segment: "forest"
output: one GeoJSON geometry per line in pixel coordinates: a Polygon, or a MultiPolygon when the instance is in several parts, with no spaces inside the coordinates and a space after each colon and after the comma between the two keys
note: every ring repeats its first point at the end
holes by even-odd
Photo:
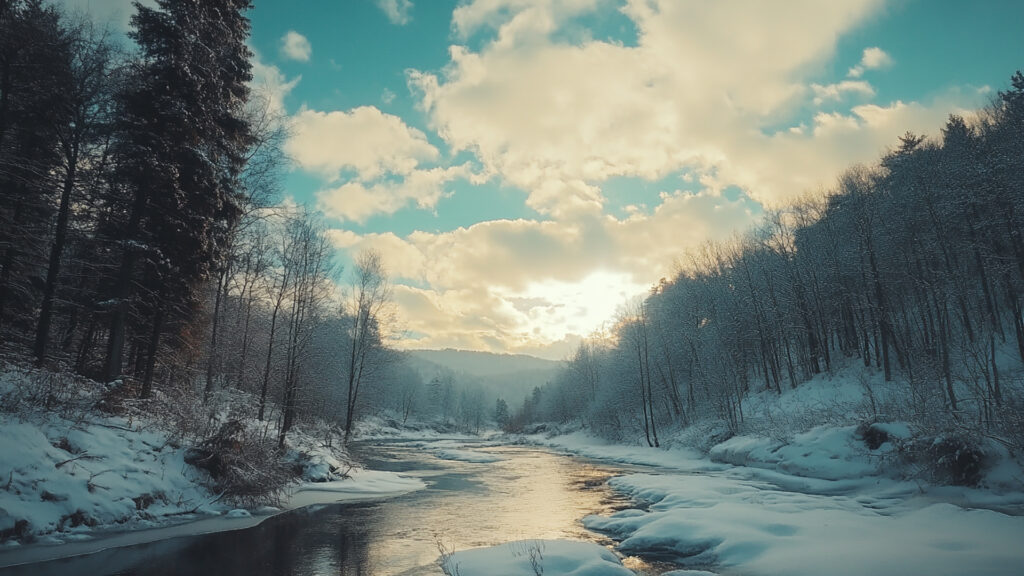
{"type": "Polygon", "coordinates": [[[0,352],[5,362],[41,368],[28,388],[4,394],[4,412],[17,412],[29,406],[65,406],[97,381],[114,385],[101,389],[102,405],[115,412],[134,411],[162,420],[184,443],[198,445],[229,433],[249,448],[241,457],[271,471],[240,489],[274,496],[292,477],[281,459],[289,431],[299,422],[347,440],[359,415],[371,407],[409,416],[435,410],[454,422],[479,427],[484,403],[447,373],[434,375],[433,404],[418,406],[427,389],[387,344],[391,337],[390,284],[379,254],[362,253],[348,271],[339,269],[321,217],[311,210],[282,201],[281,175],[288,161],[281,149],[289,127],[252,79],[247,0],[216,2],[161,1],[156,8],[139,5],[131,22],[130,45],[105,28],[40,0],[16,0],[0,4],[0,352]],[[248,421],[247,427],[227,426],[233,421],[248,421]]]}
{"type": "Polygon", "coordinates": [[[1018,71],[988,107],[970,119],[952,115],[936,138],[907,133],[874,165],[849,167],[833,187],[766,214],[759,226],[731,242],[705,245],[679,264],[677,274],[653,287],[646,298],[621,312],[611,332],[582,343],[559,379],[543,390],[524,421],[578,422],[614,439],[638,438],[651,446],[659,446],[659,435],[711,420],[722,427],[711,431],[711,439],[750,432],[741,403],[753,393],[768,390],[780,394],[822,374],[831,374],[852,364],[879,371],[887,385],[886,398],[876,396],[867,377],[862,378],[871,413],[846,416],[863,422],[901,420],[915,423],[925,433],[952,432],[966,438],[991,438],[1018,451],[1024,447],[1024,389],[1020,376],[1024,354],[1024,220],[1024,76],[1018,71]]]}

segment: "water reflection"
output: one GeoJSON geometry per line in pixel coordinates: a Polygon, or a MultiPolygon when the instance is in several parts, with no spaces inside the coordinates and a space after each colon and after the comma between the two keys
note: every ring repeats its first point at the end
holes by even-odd
{"type": "Polygon", "coordinates": [[[579,520],[587,514],[609,512],[623,505],[602,482],[618,469],[584,464],[572,459],[523,447],[486,448],[504,458],[500,462],[481,464],[441,461],[429,455],[420,445],[391,444],[363,451],[363,457],[372,468],[398,470],[424,477],[429,487],[425,490],[390,500],[372,503],[310,507],[278,516],[250,529],[176,539],[102,552],[88,556],[5,570],[1,574],[66,575],[70,574],[169,575],[214,574],[255,576],[264,575],[371,575],[442,574],[436,564],[438,542],[457,550],[522,539],[566,538],[602,541],[600,537],[585,530],[579,520]]]}

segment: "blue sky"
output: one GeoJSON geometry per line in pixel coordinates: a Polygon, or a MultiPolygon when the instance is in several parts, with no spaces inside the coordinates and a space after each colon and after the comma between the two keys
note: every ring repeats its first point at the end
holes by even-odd
{"type": "MultiPolygon", "coordinates": [[[[935,135],[950,113],[968,114],[987,103],[1024,61],[1024,3],[1013,0],[966,2],[910,0],[786,1],[590,0],[257,0],[251,14],[256,88],[269,91],[294,124],[288,150],[294,160],[286,179],[287,197],[323,209],[342,263],[366,247],[380,250],[396,281],[395,297],[408,347],[452,347],[564,357],[581,338],[610,324],[616,308],[686,262],[687,254],[706,241],[724,240],[754,223],[765,208],[783,206],[805,192],[828,187],[842,169],[856,162],[872,162],[906,130],[935,135]]],[[[66,0],[96,13],[125,24],[124,0],[66,0]]]]}

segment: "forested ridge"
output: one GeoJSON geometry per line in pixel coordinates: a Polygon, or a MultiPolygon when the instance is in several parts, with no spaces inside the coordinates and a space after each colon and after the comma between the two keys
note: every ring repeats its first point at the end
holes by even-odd
{"type": "Polygon", "coordinates": [[[705,246],[681,263],[678,274],[657,284],[646,298],[622,314],[610,334],[583,342],[560,378],[533,405],[524,406],[525,421],[577,421],[613,438],[635,437],[658,446],[659,434],[697,423],[722,422],[726,435],[744,432],[743,399],[764,389],[778,393],[856,363],[888,382],[886,398],[874,396],[868,377],[863,378],[871,413],[846,418],[912,421],[924,430],[990,437],[1017,449],[1024,447],[1024,388],[1021,380],[1024,346],[1024,76],[1018,71],[990,105],[971,119],[953,115],[935,138],[907,133],[875,165],[850,167],[831,189],[765,215],[760,226],[732,242],[705,246]]]}

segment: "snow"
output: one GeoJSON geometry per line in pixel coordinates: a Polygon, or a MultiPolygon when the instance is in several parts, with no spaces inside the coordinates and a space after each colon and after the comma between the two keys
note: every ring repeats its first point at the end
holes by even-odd
{"type": "Polygon", "coordinates": [[[540,573],[546,576],[630,576],[634,573],[623,567],[617,556],[606,548],[591,542],[564,540],[523,540],[490,547],[458,551],[442,559],[442,567],[450,576],[517,576],[540,573]]]}
{"type": "Polygon", "coordinates": [[[761,437],[743,436],[735,437],[713,447],[709,453],[711,460],[718,462],[776,470],[797,476],[835,480],[866,477],[879,474],[879,458],[868,459],[869,451],[862,441],[855,437],[856,426],[847,426],[835,428],[821,426],[797,435],[788,444],[761,437]]]}
{"type": "Polygon", "coordinates": [[[652,449],[645,446],[614,444],[582,431],[576,431],[568,434],[553,436],[534,435],[514,437],[515,441],[540,445],[563,452],[594,459],[622,464],[668,468],[676,470],[698,471],[721,470],[726,467],[708,461],[701,453],[694,449],[681,446],[673,446],[660,449],[652,449]]]}
{"type": "Polygon", "coordinates": [[[437,457],[446,460],[459,461],[471,463],[492,463],[504,460],[498,456],[477,451],[458,449],[441,449],[436,452],[437,457]]]}
{"type": "Polygon", "coordinates": [[[496,430],[482,434],[472,435],[459,432],[454,424],[437,421],[433,422],[427,422],[412,420],[403,423],[394,418],[369,415],[356,422],[353,429],[353,437],[359,440],[472,440],[496,434],[496,430]]]}
{"type": "Polygon", "coordinates": [[[647,511],[628,509],[608,517],[589,516],[583,521],[587,527],[622,539],[618,550],[628,554],[651,554],[699,567],[712,565],[747,575],[896,575],[913,573],[939,575],[1019,573],[1024,557],[1020,544],[1024,531],[1024,518],[981,509],[966,509],[946,503],[919,504],[897,499],[887,502],[873,498],[812,495],[776,489],[755,482],[714,476],[638,474],[612,479],[614,488],[651,505],[647,511]]]}
{"type": "Polygon", "coordinates": [[[317,503],[359,501],[398,496],[425,488],[426,484],[418,478],[392,472],[361,469],[355,469],[349,472],[350,478],[327,482],[308,482],[299,486],[289,499],[288,508],[296,508],[317,503]]]}
{"type": "MultiPolygon", "coordinates": [[[[279,507],[262,506],[249,510],[233,507],[208,488],[210,480],[205,472],[185,463],[186,447],[174,443],[169,432],[138,416],[112,416],[90,409],[43,410],[24,404],[17,413],[0,412],[0,537],[0,566],[45,560],[172,537],[250,527],[275,514],[310,504],[382,499],[425,488],[423,481],[401,474],[360,469],[347,461],[347,455],[296,429],[289,437],[290,457],[302,465],[304,482],[293,486],[279,507]],[[64,544],[50,547],[24,544],[64,544]]],[[[30,385],[31,372],[13,367],[0,370],[0,398],[19,399],[30,385]]],[[[69,389],[83,399],[82,407],[95,403],[84,386],[69,389]]]]}
{"type": "Polygon", "coordinates": [[[123,418],[108,418],[94,422],[71,422],[58,417],[39,422],[18,422],[5,417],[0,423],[0,434],[5,440],[0,448],[0,475],[4,480],[4,490],[0,490],[0,526],[11,527],[16,520],[27,520],[32,533],[47,534],[91,527],[118,525],[123,528],[150,527],[185,512],[218,514],[218,507],[211,505],[218,497],[202,486],[203,474],[184,463],[184,449],[169,445],[165,436],[155,431],[135,428],[123,418]]]}
{"type": "Polygon", "coordinates": [[[744,403],[743,434],[725,439],[705,433],[719,428],[710,421],[688,430],[662,431],[663,448],[612,444],[581,431],[549,437],[534,434],[519,439],[591,458],[648,467],[610,480],[612,488],[634,500],[637,506],[608,516],[587,516],[584,526],[617,539],[620,553],[678,563],[687,570],[668,574],[821,575],[978,574],[1017,575],[1024,562],[1024,468],[1006,449],[993,441],[983,446],[993,463],[977,488],[931,484],[916,465],[905,461],[904,449],[917,438],[934,438],[902,421],[881,421],[866,408],[866,381],[870,384],[878,405],[891,407],[900,390],[863,371],[851,369],[818,378],[780,395],[770,391],[752,395],[744,403]],[[869,428],[884,435],[885,441],[872,450],[860,433],[860,424],[875,421],[869,428]]]}

